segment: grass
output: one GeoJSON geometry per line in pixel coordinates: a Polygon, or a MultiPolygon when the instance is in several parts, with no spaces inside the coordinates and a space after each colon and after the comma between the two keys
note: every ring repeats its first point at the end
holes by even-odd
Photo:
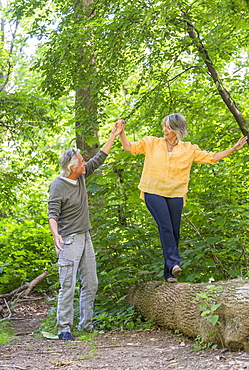
{"type": "Polygon", "coordinates": [[[14,337],[14,331],[10,326],[9,322],[7,321],[3,321],[5,322],[0,322],[0,344],[5,344],[10,342],[14,337]]]}

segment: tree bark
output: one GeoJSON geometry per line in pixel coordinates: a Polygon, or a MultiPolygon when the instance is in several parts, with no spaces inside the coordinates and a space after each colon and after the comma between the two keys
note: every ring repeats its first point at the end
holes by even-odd
{"type": "MultiPolygon", "coordinates": [[[[89,83],[81,88],[77,89],[75,97],[75,106],[76,110],[75,119],[76,141],[77,148],[79,148],[84,156],[84,160],[87,161],[91,158],[97,153],[99,144],[97,139],[97,142],[90,145],[87,144],[87,137],[92,136],[98,139],[98,131],[92,126],[96,126],[95,122],[97,121],[97,104],[95,98],[93,98],[91,91],[91,81],[94,80],[94,72],[88,79],[89,83]]],[[[75,15],[76,19],[82,16],[78,13],[78,9],[81,11],[82,8],[86,10],[92,5],[94,0],[76,0],[75,7],[75,15]]],[[[78,62],[79,68],[79,73],[78,86],[82,85],[81,84],[81,77],[80,79],[81,71],[81,65],[85,63],[79,58],[78,62]]],[[[92,55],[88,60],[89,65],[94,65],[94,59],[92,55]]],[[[93,10],[89,9],[88,20],[95,14],[93,10]]],[[[83,57],[84,53],[83,49],[80,55],[83,57]]],[[[86,20],[87,23],[87,17],[86,20]]]]}
{"type": "MultiPolygon", "coordinates": [[[[10,46],[8,52],[8,58],[6,62],[8,67],[7,66],[7,70],[5,73],[1,72],[0,73],[0,91],[5,91],[11,74],[13,69],[13,65],[11,62],[12,57],[13,59],[14,47],[16,40],[17,31],[19,26],[19,22],[15,20],[14,26],[14,30],[11,34],[12,38],[10,42],[10,46]]],[[[6,21],[3,17],[3,12],[0,11],[0,39],[2,44],[5,45],[5,27],[6,21]]],[[[1,0],[0,1],[0,9],[1,9],[5,8],[1,0]]]]}
{"type": "Polygon", "coordinates": [[[152,281],[144,283],[137,287],[130,288],[127,298],[127,304],[135,306],[138,311],[146,318],[150,320],[153,319],[158,326],[174,330],[179,330],[189,337],[195,338],[199,336],[207,343],[209,342],[216,343],[221,346],[233,349],[243,349],[249,352],[249,282],[241,279],[235,279],[233,280],[210,283],[191,284],[189,283],[169,283],[158,281],[152,281]],[[212,315],[218,315],[218,322],[214,325],[207,319],[207,315],[201,316],[203,311],[211,310],[216,303],[221,305],[210,314],[212,315]],[[201,299],[196,299],[199,294],[209,297],[203,302],[206,302],[206,307],[201,309],[201,299]],[[210,286],[214,286],[211,290],[210,286]]]}
{"type": "Polygon", "coordinates": [[[91,117],[91,119],[89,120],[78,120],[76,114],[75,130],[76,128],[76,140],[77,148],[81,150],[85,161],[87,161],[91,158],[97,153],[99,144],[98,142],[92,145],[88,145],[86,141],[86,135],[83,133],[88,133],[86,134],[92,133],[93,136],[98,139],[98,132],[95,130],[91,130],[91,125],[90,120],[95,120],[97,120],[97,113],[96,105],[92,101],[91,96],[91,92],[90,88],[78,89],[76,92],[76,111],[80,109],[80,115],[86,117],[91,117]]]}

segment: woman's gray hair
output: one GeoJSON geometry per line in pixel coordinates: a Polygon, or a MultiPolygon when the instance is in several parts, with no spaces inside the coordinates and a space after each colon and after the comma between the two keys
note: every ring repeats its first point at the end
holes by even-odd
{"type": "Polygon", "coordinates": [[[165,126],[167,122],[170,128],[176,135],[178,140],[182,140],[184,138],[188,135],[187,130],[187,124],[186,120],[184,116],[178,113],[173,113],[164,117],[162,122],[163,126],[165,126]]]}
{"type": "Polygon", "coordinates": [[[70,167],[73,166],[73,167],[77,167],[78,165],[78,160],[77,156],[80,152],[79,149],[75,149],[71,148],[66,151],[65,151],[61,157],[60,162],[62,169],[61,176],[66,177],[67,177],[70,175],[72,171],[70,167]]]}

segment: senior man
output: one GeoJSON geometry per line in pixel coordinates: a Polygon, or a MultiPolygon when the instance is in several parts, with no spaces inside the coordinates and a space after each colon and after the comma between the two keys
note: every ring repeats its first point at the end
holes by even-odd
{"type": "Polygon", "coordinates": [[[48,203],[49,213],[49,225],[53,235],[55,245],[57,249],[58,257],[60,288],[58,297],[57,318],[58,337],[62,340],[73,341],[74,339],[71,334],[74,316],[73,303],[76,281],[77,271],[81,280],[80,305],[80,317],[78,327],[79,330],[88,331],[94,330],[92,322],[94,301],[98,285],[95,256],[90,234],[91,227],[89,217],[88,200],[85,182],[85,178],[92,174],[100,165],[102,165],[108,154],[116,137],[121,133],[122,129],[114,126],[113,130],[106,143],[98,153],[86,163],[77,149],[70,149],[64,152],[61,158],[62,174],[52,182],[50,189],[50,195],[48,203]]]}

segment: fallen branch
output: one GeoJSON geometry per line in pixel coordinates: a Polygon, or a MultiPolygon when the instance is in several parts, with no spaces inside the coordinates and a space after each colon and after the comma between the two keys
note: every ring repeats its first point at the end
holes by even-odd
{"type": "Polygon", "coordinates": [[[6,306],[9,313],[9,315],[8,316],[3,318],[3,319],[0,320],[1,322],[9,319],[12,315],[12,313],[6,300],[7,299],[4,299],[4,303],[6,306]]]}
{"type": "Polygon", "coordinates": [[[45,278],[48,274],[48,272],[44,272],[44,273],[40,275],[30,282],[30,283],[23,285],[9,293],[1,294],[0,295],[0,299],[4,299],[9,300],[20,293],[21,292],[26,291],[21,295],[27,296],[35,286],[45,278]]]}
{"type": "Polygon", "coordinates": [[[27,296],[31,291],[34,287],[35,286],[45,278],[48,274],[48,272],[44,272],[44,273],[35,278],[34,280],[29,283],[28,288],[24,294],[24,296],[27,296]]]}
{"type": "Polygon", "coordinates": [[[9,293],[1,294],[0,295],[0,299],[3,299],[4,303],[4,304],[7,308],[9,315],[0,320],[0,322],[9,319],[12,315],[12,313],[10,309],[7,301],[9,300],[9,301],[13,299],[13,298],[17,298],[21,297],[26,298],[33,288],[40,282],[48,275],[48,272],[44,272],[44,273],[40,275],[33,280],[28,284],[23,285],[9,293]]]}
{"type": "Polygon", "coordinates": [[[18,299],[19,304],[20,303],[25,302],[27,302],[28,299],[29,303],[31,301],[37,301],[42,300],[45,298],[42,296],[35,297],[33,296],[28,296],[30,297],[26,296],[22,296],[24,297],[18,299]]]}
{"type": "Polygon", "coordinates": [[[26,289],[29,285],[30,284],[27,284],[23,285],[9,293],[1,294],[0,295],[0,299],[5,299],[9,300],[13,297],[17,295],[22,291],[26,289]]]}

